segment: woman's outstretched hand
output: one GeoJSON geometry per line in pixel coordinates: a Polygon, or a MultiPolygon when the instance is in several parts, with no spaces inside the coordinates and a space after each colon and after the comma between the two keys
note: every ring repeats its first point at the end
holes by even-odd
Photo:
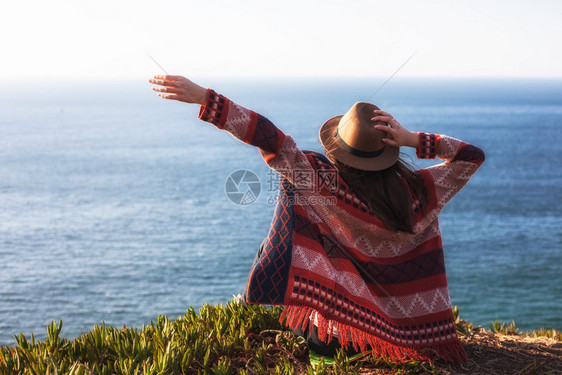
{"type": "Polygon", "coordinates": [[[375,125],[374,127],[379,130],[383,131],[390,135],[393,138],[383,138],[382,141],[392,146],[399,147],[403,146],[416,147],[419,145],[419,137],[417,133],[411,132],[405,128],[390,114],[381,110],[374,110],[375,116],[370,120],[375,121],[379,121],[387,123],[390,126],[380,125],[375,125]]]}
{"type": "Polygon", "coordinates": [[[188,103],[204,104],[206,101],[207,89],[200,86],[188,79],[182,76],[170,75],[157,75],[148,82],[160,86],[152,87],[152,90],[157,91],[159,96],[166,99],[182,101],[188,103]]]}

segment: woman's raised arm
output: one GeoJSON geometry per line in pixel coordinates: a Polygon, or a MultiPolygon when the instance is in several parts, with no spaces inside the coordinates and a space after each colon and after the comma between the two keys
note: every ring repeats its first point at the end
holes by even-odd
{"type": "Polygon", "coordinates": [[[314,169],[308,157],[300,150],[291,136],[284,133],[265,117],[232,101],[210,89],[206,89],[181,76],[165,75],[157,75],[148,81],[159,86],[153,88],[161,98],[182,101],[188,103],[195,103],[201,105],[199,113],[199,119],[211,123],[220,129],[227,131],[243,142],[257,147],[268,166],[278,172],[290,181],[296,189],[310,189],[310,180],[304,180],[297,178],[305,172],[310,172],[314,173],[314,169]]]}

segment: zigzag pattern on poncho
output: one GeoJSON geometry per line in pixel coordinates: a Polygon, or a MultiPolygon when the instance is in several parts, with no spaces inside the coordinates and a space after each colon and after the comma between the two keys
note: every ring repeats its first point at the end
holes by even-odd
{"type": "Polygon", "coordinates": [[[290,327],[305,329],[309,323],[318,326],[320,339],[328,343],[335,335],[344,346],[351,345],[360,350],[372,349],[381,356],[398,361],[413,359],[442,359],[453,362],[466,362],[467,356],[457,336],[448,289],[438,216],[444,206],[468,181],[485,159],[479,148],[448,136],[419,133],[420,145],[416,151],[418,158],[444,158],[446,162],[417,171],[425,181],[428,193],[428,203],[424,214],[418,209],[416,196],[412,199],[415,215],[414,234],[390,231],[360,200],[338,175],[334,166],[323,154],[299,149],[291,136],[285,134],[263,116],[239,105],[209,89],[207,102],[201,107],[199,118],[229,132],[242,141],[257,147],[267,164],[282,176],[275,211],[262,255],[251,272],[247,288],[247,303],[285,305],[282,321],[290,327]]]}

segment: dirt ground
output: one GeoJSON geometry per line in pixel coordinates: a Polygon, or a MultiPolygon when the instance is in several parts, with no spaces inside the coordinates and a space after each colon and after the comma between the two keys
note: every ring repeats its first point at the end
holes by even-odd
{"type": "MultiPolygon", "coordinates": [[[[454,366],[437,362],[436,367],[439,371],[428,371],[428,373],[453,374],[484,374],[488,375],[503,374],[562,374],[562,342],[546,338],[533,338],[521,336],[510,336],[499,334],[495,334],[489,331],[479,330],[470,337],[460,337],[469,358],[468,364],[454,366]]],[[[392,369],[369,369],[367,364],[361,374],[394,374],[396,370],[392,369]]]]}
{"type": "MultiPolygon", "coordinates": [[[[416,364],[395,365],[384,361],[378,363],[367,357],[358,361],[355,370],[364,375],[424,374],[444,375],[459,374],[496,375],[502,374],[517,375],[545,374],[562,375],[562,341],[551,339],[544,337],[534,338],[521,335],[506,335],[492,332],[479,327],[467,330],[469,336],[459,335],[468,356],[468,362],[463,365],[454,365],[444,362],[437,362],[432,366],[426,363],[416,364]]],[[[261,335],[252,335],[253,346],[261,346],[262,342],[272,346],[267,366],[274,367],[280,358],[288,358],[297,374],[308,374],[306,369],[309,364],[308,352],[306,344],[299,347],[292,351],[288,351],[276,344],[275,334],[282,331],[263,331],[261,335]]],[[[256,373],[248,367],[251,360],[247,352],[242,352],[240,357],[232,361],[235,368],[247,368],[251,374],[256,373]]]]}
{"type": "Polygon", "coordinates": [[[544,338],[534,338],[519,336],[509,336],[498,334],[494,334],[488,331],[479,331],[470,338],[461,338],[470,360],[463,368],[457,369],[457,374],[542,374],[547,373],[562,374],[562,342],[544,338]]]}

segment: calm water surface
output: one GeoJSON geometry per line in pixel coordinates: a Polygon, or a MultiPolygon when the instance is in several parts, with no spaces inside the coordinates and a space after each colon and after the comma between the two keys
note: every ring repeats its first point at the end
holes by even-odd
{"type": "MultiPolygon", "coordinates": [[[[74,338],[101,323],[139,327],[163,313],[175,318],[190,306],[224,302],[241,292],[257,248],[268,230],[273,210],[268,170],[257,150],[196,119],[198,107],[158,99],[144,81],[119,85],[87,84],[79,97],[69,87],[49,85],[30,91],[0,91],[0,345],[14,344],[13,334],[31,333],[44,338],[49,321],[63,319],[63,335],[74,338]],[[248,206],[236,206],[229,201],[223,188],[228,175],[241,168],[255,171],[263,185],[258,201],[248,206]]],[[[514,321],[523,329],[552,328],[561,329],[562,261],[561,169],[562,81],[489,81],[411,80],[395,78],[372,99],[371,95],[385,79],[375,80],[218,83],[212,87],[236,101],[265,115],[306,149],[320,150],[316,132],[326,118],[345,112],[355,101],[369,100],[390,112],[409,129],[448,134],[482,147],[488,159],[467,187],[450,202],[441,217],[449,284],[453,303],[459,306],[463,319],[489,327],[491,320],[514,321]]],[[[432,164],[424,160],[419,167],[432,164]]]]}

